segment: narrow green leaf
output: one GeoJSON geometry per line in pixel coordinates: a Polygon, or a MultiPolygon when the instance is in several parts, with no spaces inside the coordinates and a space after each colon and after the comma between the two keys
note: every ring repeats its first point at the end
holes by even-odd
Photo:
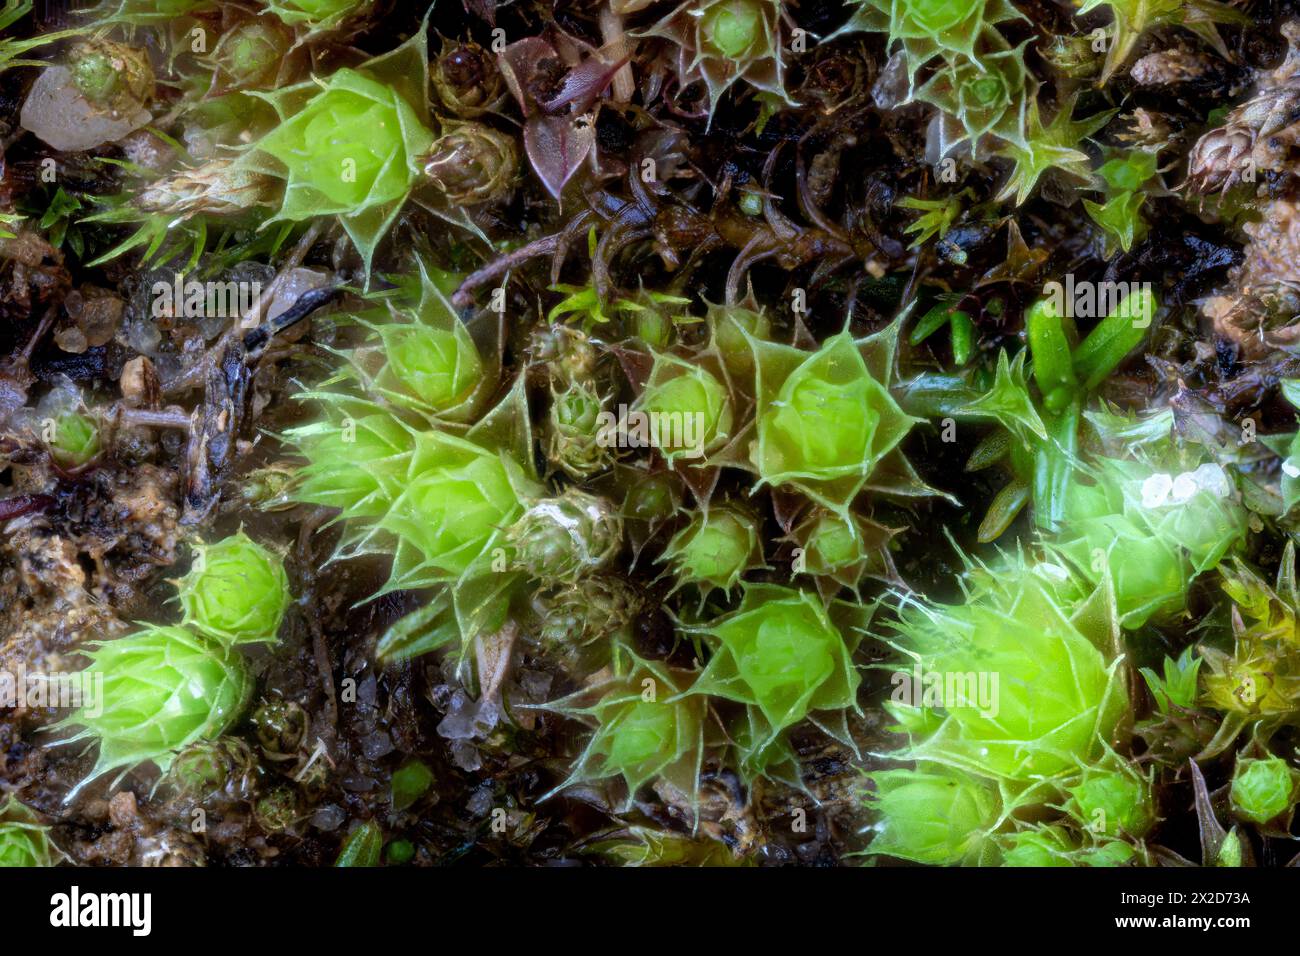
{"type": "Polygon", "coordinates": [[[1028,501],[1030,490],[1030,485],[1017,479],[1004,486],[993,499],[978,529],[978,542],[987,543],[995,540],[1004,533],[1028,501]]]}
{"type": "Polygon", "coordinates": [[[1102,320],[1076,349],[1073,356],[1074,368],[1086,391],[1093,390],[1143,341],[1159,303],[1150,287],[1144,284],[1124,298],[1112,313],[1102,320]]]}
{"type": "Polygon", "coordinates": [[[445,592],[439,592],[427,605],[403,617],[390,626],[380,638],[376,648],[376,656],[380,664],[385,665],[405,661],[459,642],[460,634],[450,600],[445,592]]]}
{"type": "Polygon", "coordinates": [[[1078,440],[1078,426],[1080,415],[1080,406],[1077,400],[1060,415],[1048,418],[1049,440],[1041,444],[1036,451],[1034,465],[1033,496],[1037,526],[1047,529],[1055,528],[1063,516],[1070,483],[1073,479],[1078,440]]]}
{"type": "Polygon", "coordinates": [[[952,313],[949,307],[943,303],[939,303],[924,314],[918,321],[908,339],[909,346],[918,346],[939,329],[949,322],[952,313]]]}
{"type": "Polygon", "coordinates": [[[1062,389],[1071,390],[1077,385],[1069,340],[1066,330],[1064,317],[1058,313],[1050,298],[1043,298],[1034,303],[1026,313],[1025,325],[1028,344],[1033,363],[1034,377],[1044,397],[1055,394],[1062,389]]]}
{"type": "Polygon", "coordinates": [[[951,315],[951,344],[954,363],[959,366],[964,365],[969,361],[973,353],[975,337],[975,329],[973,321],[967,313],[960,311],[954,311],[951,315]]]}
{"type": "Polygon", "coordinates": [[[334,865],[338,867],[348,867],[365,868],[379,866],[383,842],[380,827],[375,821],[371,820],[361,824],[352,831],[346,839],[334,865]]]}

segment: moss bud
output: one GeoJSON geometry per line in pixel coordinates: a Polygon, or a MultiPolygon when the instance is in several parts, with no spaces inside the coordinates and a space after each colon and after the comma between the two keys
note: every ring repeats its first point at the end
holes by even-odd
{"type": "Polygon", "coordinates": [[[150,760],[166,772],[178,751],[197,741],[215,738],[229,728],[243,711],[253,683],[239,655],[180,627],[152,626],[129,636],[94,644],[86,653],[91,663],[83,673],[92,681],[102,680],[101,707],[83,706],[54,727],[81,727],[66,743],[89,739],[99,742],[99,756],[90,779],[113,769],[128,768],[150,760]]]}
{"type": "Polygon", "coordinates": [[[900,769],[880,772],[869,776],[875,790],[867,798],[867,803],[878,815],[876,833],[868,852],[933,865],[945,865],[978,860],[998,812],[997,796],[991,789],[961,774],[946,770],[927,771],[900,769]]]}
{"type": "Polygon", "coordinates": [[[1258,759],[1242,757],[1237,760],[1230,788],[1230,798],[1233,812],[1242,818],[1258,824],[1279,823],[1283,829],[1288,829],[1297,798],[1297,785],[1300,775],[1283,758],[1273,757],[1258,759]]]}
{"type": "Polygon", "coordinates": [[[282,558],[255,542],[241,531],[216,543],[197,546],[193,568],[179,583],[179,599],[184,610],[184,623],[228,646],[249,643],[268,643],[276,640],[279,627],[291,597],[282,558]]]}

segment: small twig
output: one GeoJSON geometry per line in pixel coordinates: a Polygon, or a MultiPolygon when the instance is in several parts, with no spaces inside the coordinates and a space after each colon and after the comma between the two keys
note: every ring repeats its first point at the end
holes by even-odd
{"type": "Polygon", "coordinates": [[[39,343],[44,337],[52,326],[57,313],[57,306],[52,305],[44,314],[37,328],[17,357],[17,361],[25,368],[39,343]]]}
{"type": "Polygon", "coordinates": [[[499,258],[469,275],[453,295],[452,304],[458,307],[465,307],[473,304],[473,292],[479,287],[493,280],[529,260],[541,256],[554,254],[561,239],[561,234],[555,234],[534,241],[499,258]]]}
{"type": "Polygon", "coordinates": [[[308,291],[298,298],[289,309],[247,333],[243,341],[244,348],[250,357],[258,356],[274,335],[287,329],[302,320],[337,296],[343,288],[339,286],[327,286],[308,291]]]}
{"type": "Polygon", "coordinates": [[[118,405],[115,415],[116,423],[137,426],[172,428],[183,430],[190,430],[190,415],[178,409],[153,410],[124,408],[118,405]]]}
{"type": "Polygon", "coordinates": [[[245,331],[261,325],[266,311],[288,274],[299,266],[319,238],[322,227],[319,222],[313,222],[298,242],[267,287],[258,298],[248,313],[237,316],[236,320],[208,350],[202,358],[164,386],[163,395],[172,396],[190,391],[201,386],[205,381],[209,369],[213,367],[231,344],[245,331]]]}
{"type": "Polygon", "coordinates": [[[312,546],[315,532],[333,516],[329,510],[321,508],[312,513],[300,526],[297,544],[298,566],[302,578],[299,603],[305,611],[301,616],[311,634],[313,655],[317,668],[324,697],[323,716],[328,732],[325,737],[327,755],[338,735],[338,707],[332,662],[321,622],[321,616],[313,606],[317,597],[317,565],[312,546]]]}
{"type": "MultiPolygon", "coordinates": [[[[601,7],[599,18],[599,24],[606,51],[612,60],[622,60],[628,57],[627,39],[624,27],[623,17],[613,9],[612,5],[606,4],[601,7]]],[[[625,62],[614,75],[612,83],[615,102],[629,103],[635,93],[635,82],[630,63],[625,62]]]]}
{"type": "Polygon", "coordinates": [[[33,495],[21,494],[4,499],[0,499],[0,520],[7,520],[46,509],[53,504],[55,500],[53,496],[42,494],[33,495]]]}

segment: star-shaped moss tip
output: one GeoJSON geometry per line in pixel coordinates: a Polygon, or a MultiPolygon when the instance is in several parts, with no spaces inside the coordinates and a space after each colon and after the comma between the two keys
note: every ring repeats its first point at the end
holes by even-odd
{"type": "Polygon", "coordinates": [[[1017,205],[1023,204],[1045,172],[1054,168],[1082,180],[1090,181],[1092,176],[1088,163],[1088,155],[1079,148],[1085,140],[1103,127],[1117,111],[1107,110],[1079,120],[1073,118],[1075,96],[1061,104],[1049,125],[1043,126],[1037,98],[1029,98],[1022,106],[1022,134],[1019,142],[1008,140],[994,154],[1013,160],[1015,166],[997,199],[1004,200],[1014,196],[1017,205]]]}

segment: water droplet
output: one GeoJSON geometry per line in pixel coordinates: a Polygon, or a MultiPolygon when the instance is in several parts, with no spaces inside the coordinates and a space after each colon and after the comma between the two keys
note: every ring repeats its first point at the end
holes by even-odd
{"type": "Polygon", "coordinates": [[[1213,463],[1206,463],[1201,465],[1191,473],[1198,486],[1219,498],[1225,498],[1231,495],[1233,488],[1232,481],[1220,465],[1213,463]]]}
{"type": "Polygon", "coordinates": [[[1143,507],[1152,508],[1163,506],[1166,502],[1173,487],[1173,480],[1170,475],[1163,473],[1156,473],[1147,478],[1143,483],[1141,488],[1142,502],[1143,507]]]}

